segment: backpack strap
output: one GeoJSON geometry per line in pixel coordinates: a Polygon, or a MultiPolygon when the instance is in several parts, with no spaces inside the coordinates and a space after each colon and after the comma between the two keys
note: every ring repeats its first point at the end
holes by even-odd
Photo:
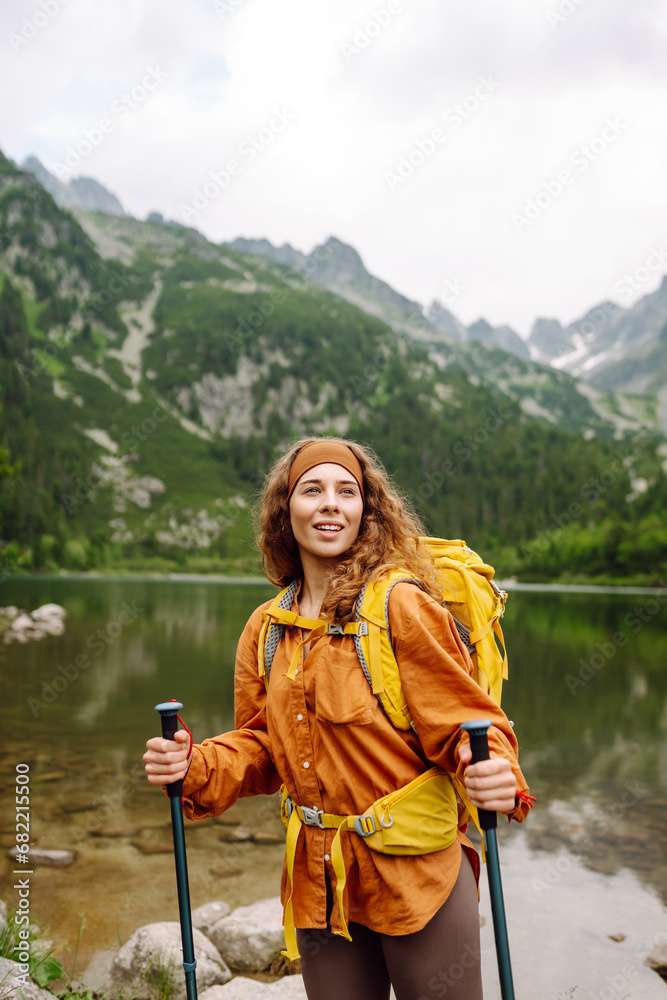
{"type": "Polygon", "coordinates": [[[297,642],[286,675],[290,680],[294,679],[301,654],[302,646],[306,643],[327,634],[350,635],[368,634],[368,624],[363,621],[355,621],[342,624],[328,622],[324,619],[301,616],[290,609],[297,591],[299,581],[295,580],[277,594],[272,603],[264,612],[264,618],[258,638],[258,675],[264,679],[265,689],[268,687],[271,666],[279,643],[283,637],[286,625],[293,625],[307,631],[307,635],[297,642]]]}
{"type": "Polygon", "coordinates": [[[403,730],[413,728],[401,686],[398,665],[392,648],[388,611],[391,590],[398,582],[408,582],[424,588],[420,581],[408,575],[409,571],[397,566],[377,580],[369,580],[362,589],[355,604],[355,615],[368,623],[368,636],[355,636],[355,647],[364,675],[385,712],[396,727],[403,730]]]}
{"type": "Polygon", "coordinates": [[[298,582],[296,579],[277,594],[269,608],[265,610],[263,621],[258,638],[258,675],[264,679],[265,686],[268,686],[270,671],[277,647],[283,636],[286,622],[282,621],[279,612],[290,609],[298,588],[298,582]]]}

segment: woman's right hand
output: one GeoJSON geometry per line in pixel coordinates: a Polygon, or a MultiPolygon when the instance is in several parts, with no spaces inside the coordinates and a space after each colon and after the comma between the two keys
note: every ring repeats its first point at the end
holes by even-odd
{"type": "Polygon", "coordinates": [[[179,729],[174,735],[174,739],[170,740],[160,737],[153,737],[146,742],[147,749],[143,756],[148,783],[158,785],[165,785],[184,778],[189,768],[191,756],[188,752],[189,734],[185,729],[179,729]]]}

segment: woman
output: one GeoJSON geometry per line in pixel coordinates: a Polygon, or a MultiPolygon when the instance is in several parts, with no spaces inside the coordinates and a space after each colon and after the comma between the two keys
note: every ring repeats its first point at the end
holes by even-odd
{"type": "MultiPolygon", "coordinates": [[[[441,597],[433,562],[415,541],[425,531],[370,449],[335,437],[301,439],[275,463],[264,484],[257,540],[267,578],[280,587],[299,580],[291,610],[300,616],[340,623],[354,621],[354,604],[364,582],[384,567],[400,564],[420,581],[420,586],[401,581],[391,588],[388,609],[392,643],[413,728],[404,732],[393,725],[364,678],[350,634],[315,635],[288,624],[274,655],[268,684],[258,669],[258,634],[271,598],[252,612],[238,642],[235,671],[235,729],[186,748],[187,732],[180,730],[173,741],[149,738],[144,759],[148,782],[161,786],[184,777],[183,808],[190,820],[221,814],[242,796],[274,793],[284,784],[293,803],[332,814],[362,813],[373,800],[406,784],[433,765],[460,776],[473,803],[523,822],[531,802],[518,761],[518,743],[506,715],[472,678],[472,660],[441,597]],[[467,718],[490,718],[491,759],[472,765],[468,738],[458,725],[467,718]]],[[[369,849],[362,836],[348,834],[341,839],[346,872],[343,906],[337,905],[331,849],[336,830],[302,825],[296,845],[292,880],[283,866],[280,899],[293,918],[308,998],[386,1000],[392,983],[398,1000],[444,996],[474,1000],[482,997],[478,911],[480,860],[461,823],[450,846],[421,855],[388,855],[369,849]]]]}

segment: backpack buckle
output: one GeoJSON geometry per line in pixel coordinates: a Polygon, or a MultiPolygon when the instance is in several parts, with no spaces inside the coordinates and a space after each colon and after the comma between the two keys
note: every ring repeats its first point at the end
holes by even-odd
{"type": "Polygon", "coordinates": [[[329,623],[327,627],[327,633],[329,634],[344,635],[344,625],[337,623],[329,623]]]}
{"type": "Polygon", "coordinates": [[[367,816],[357,816],[354,822],[354,829],[360,836],[365,837],[369,836],[376,832],[377,828],[374,816],[372,814],[367,816]]]}
{"type": "Polygon", "coordinates": [[[315,826],[324,829],[324,826],[321,818],[324,810],[315,807],[301,806],[302,820],[306,825],[315,826]]]}

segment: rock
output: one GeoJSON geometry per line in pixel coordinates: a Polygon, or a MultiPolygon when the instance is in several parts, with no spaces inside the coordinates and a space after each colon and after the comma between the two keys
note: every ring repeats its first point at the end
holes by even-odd
{"type": "Polygon", "coordinates": [[[37,986],[27,975],[23,978],[23,971],[20,964],[9,959],[0,958],[0,982],[2,986],[2,1000],[53,1000],[53,994],[37,986]]]}
{"type": "Polygon", "coordinates": [[[662,940],[655,944],[645,960],[645,964],[658,973],[663,979],[667,979],[667,937],[664,937],[662,940]]]}
{"type": "Polygon", "coordinates": [[[95,837],[116,838],[127,837],[129,838],[138,836],[139,828],[135,826],[125,825],[120,824],[118,825],[110,824],[103,826],[94,828],[89,831],[90,836],[95,837]]]}
{"type": "Polygon", "coordinates": [[[231,843],[252,841],[253,837],[252,831],[244,827],[240,827],[225,829],[219,834],[219,839],[224,842],[229,842],[231,843]]]}
{"type": "Polygon", "coordinates": [[[39,607],[31,612],[31,616],[34,621],[51,621],[61,619],[66,616],[66,611],[64,607],[54,603],[47,603],[39,607]]]}
{"type": "MultiPolygon", "coordinates": [[[[56,867],[63,867],[72,864],[78,856],[77,850],[35,848],[31,846],[29,857],[32,864],[56,867]]],[[[16,860],[18,856],[18,849],[15,847],[10,849],[7,853],[12,859],[16,860]]]]}
{"type": "Polygon", "coordinates": [[[207,936],[209,935],[209,930],[217,921],[230,914],[231,908],[225,901],[213,901],[199,907],[192,911],[192,920],[193,926],[199,929],[207,936]]]}
{"type": "Polygon", "coordinates": [[[258,972],[266,969],[279,954],[284,945],[284,936],[282,924],[282,906],[279,897],[270,897],[250,905],[237,908],[232,913],[213,924],[208,935],[220,952],[226,962],[232,967],[239,970],[258,972]]]}
{"type": "Polygon", "coordinates": [[[11,627],[13,631],[17,632],[33,627],[33,620],[27,613],[23,612],[16,616],[13,621],[11,627]]]}
{"type": "Polygon", "coordinates": [[[111,968],[116,954],[116,950],[101,950],[94,953],[80,979],[74,986],[83,994],[87,988],[90,992],[101,994],[103,996],[111,996],[111,968]]]}
{"type": "MultiPolygon", "coordinates": [[[[169,996],[176,1000],[186,1000],[185,982],[182,964],[181,930],[178,922],[157,922],[143,926],[136,930],[116,954],[111,966],[111,995],[115,996],[123,992],[130,992],[136,1000],[151,1000],[155,995],[155,987],[151,981],[151,970],[154,977],[157,969],[170,969],[173,989],[169,996]]],[[[224,984],[231,979],[231,973],[212,942],[199,929],[193,928],[193,934],[196,962],[196,973],[198,988],[202,991],[211,986],[224,984]]]]}
{"type": "Polygon", "coordinates": [[[44,957],[53,952],[54,944],[53,940],[45,938],[41,938],[31,943],[31,953],[36,956],[44,957]]]}
{"type": "Polygon", "coordinates": [[[262,983],[246,977],[236,977],[224,986],[213,986],[200,995],[200,1000],[307,1000],[302,975],[289,975],[270,983],[262,983]]]}
{"type": "Polygon", "coordinates": [[[243,874],[244,870],[242,866],[226,866],[228,867],[219,866],[209,868],[209,873],[218,878],[229,878],[238,875],[243,874]]]}
{"type": "Polygon", "coordinates": [[[41,606],[29,614],[12,606],[0,610],[0,614],[7,624],[3,636],[3,642],[8,643],[14,641],[22,643],[32,640],[40,640],[48,635],[61,635],[64,631],[64,623],[65,609],[59,605],[50,603],[41,606]]]}
{"type": "Polygon", "coordinates": [[[88,811],[93,811],[100,808],[101,803],[92,801],[78,803],[66,804],[61,807],[61,811],[65,814],[71,814],[88,811]]]}
{"type": "Polygon", "coordinates": [[[34,782],[50,782],[64,779],[67,775],[67,771],[53,771],[51,772],[46,772],[42,773],[38,772],[33,775],[32,780],[34,782]]]}
{"type": "Polygon", "coordinates": [[[283,844],[285,839],[284,836],[276,833],[258,831],[253,836],[254,843],[267,844],[283,844]]]}
{"type": "Polygon", "coordinates": [[[165,840],[154,839],[153,841],[136,838],[129,842],[140,851],[143,855],[160,854],[165,854],[172,853],[174,849],[173,842],[169,842],[165,840]]]}
{"type": "Polygon", "coordinates": [[[40,628],[38,632],[36,629],[36,638],[42,638],[46,635],[63,635],[65,628],[63,621],[51,619],[40,623],[40,628]]]}

